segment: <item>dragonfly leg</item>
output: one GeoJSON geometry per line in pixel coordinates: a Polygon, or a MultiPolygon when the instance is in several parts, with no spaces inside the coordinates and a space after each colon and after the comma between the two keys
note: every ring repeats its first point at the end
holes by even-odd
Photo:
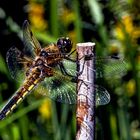
{"type": "Polygon", "coordinates": [[[74,59],[70,58],[70,57],[65,55],[64,58],[64,59],[68,60],[72,62],[76,62],[78,60],[74,59]]]}
{"type": "Polygon", "coordinates": [[[85,62],[92,59],[93,55],[94,54],[89,54],[91,55],[86,55],[81,57],[78,61],[77,63],[78,67],[78,69],[79,69],[81,64],[80,61],[81,59],[85,59],[83,60],[83,64],[81,65],[83,65],[81,71],[80,69],[78,73],[78,76],[80,76],[83,72],[85,64],[85,62]]]}
{"type": "Polygon", "coordinates": [[[75,48],[72,52],[67,55],[67,57],[71,56],[76,50],[75,48]]]}
{"type": "Polygon", "coordinates": [[[59,65],[61,72],[61,73],[70,77],[74,77],[74,75],[69,74],[64,66],[62,62],[60,62],[59,65]]]}
{"type": "Polygon", "coordinates": [[[61,71],[61,73],[70,77],[71,77],[71,82],[77,83],[77,76],[69,74],[64,66],[62,62],[60,62],[59,65],[59,67],[61,71]]]}
{"type": "MultiPolygon", "coordinates": [[[[75,59],[76,60],[69,58],[71,57],[69,57],[72,53],[70,55],[66,55],[65,54],[64,59],[71,60],[69,61],[77,63],[78,69],[79,67],[80,62],[78,62],[82,59],[85,59],[82,61],[84,61],[82,65],[84,66],[82,68],[81,71],[78,72],[77,75],[78,76],[82,74],[84,69],[85,62],[92,59],[93,55],[93,54],[83,56],[77,60],[75,59]]],[[[62,73],[67,75],[72,77],[74,76],[69,75],[66,70],[62,62],[61,61],[60,68],[62,73]],[[62,71],[63,71],[64,72],[62,72],[62,71]]],[[[75,51],[74,49],[73,53],[74,51],[75,51]]]]}
{"type": "Polygon", "coordinates": [[[64,55],[64,59],[69,60],[72,62],[76,62],[76,59],[73,59],[69,57],[76,51],[76,49],[74,50],[70,53],[66,55],[64,55]]]}
{"type": "Polygon", "coordinates": [[[83,83],[87,88],[89,88],[87,82],[81,79],[78,79],[79,82],[80,80],[80,84],[78,90],[77,88],[78,92],[81,87],[83,83]]]}
{"type": "Polygon", "coordinates": [[[88,54],[83,56],[77,60],[75,59],[71,59],[70,56],[77,50],[72,51],[70,54],[67,55],[64,55],[64,59],[66,59],[72,62],[75,62],[76,63],[78,68],[79,68],[79,66],[80,62],[78,62],[82,59],[85,59],[83,60],[84,62],[82,65],[83,65],[81,70],[79,72],[78,71],[76,76],[75,76],[68,73],[62,62],[60,64],[59,62],[60,69],[63,75],[64,74],[68,76],[72,77],[72,81],[78,82],[77,81],[77,77],[83,73],[84,67],[86,61],[91,60],[93,58],[93,54],[88,55],[88,54]]]}
{"type": "MultiPolygon", "coordinates": [[[[86,55],[81,57],[81,59],[80,57],[78,61],[84,58],[84,60],[87,60],[85,61],[90,60],[91,60],[93,56],[92,53],[91,55],[86,55]]],[[[64,59],[69,60],[72,62],[77,62],[77,60],[75,59],[70,58],[71,53],[70,55],[68,54],[69,55],[64,55],[64,59]]]]}
{"type": "MultiPolygon", "coordinates": [[[[85,60],[91,60],[91,59],[93,56],[93,54],[88,55],[90,54],[88,54],[79,59],[80,60],[85,57],[85,60]]],[[[76,50],[77,49],[74,50],[65,57],[68,57],[69,58],[76,50]]]]}

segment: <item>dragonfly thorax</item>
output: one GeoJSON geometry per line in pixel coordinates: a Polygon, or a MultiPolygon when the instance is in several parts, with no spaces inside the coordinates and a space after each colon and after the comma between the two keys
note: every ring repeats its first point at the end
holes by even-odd
{"type": "Polygon", "coordinates": [[[40,56],[43,57],[48,57],[49,54],[47,54],[49,53],[44,50],[43,49],[40,53],[40,56]]]}

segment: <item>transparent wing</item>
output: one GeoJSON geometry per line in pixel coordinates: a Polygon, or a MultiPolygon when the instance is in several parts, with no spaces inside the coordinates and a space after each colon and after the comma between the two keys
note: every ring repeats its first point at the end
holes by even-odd
{"type": "Polygon", "coordinates": [[[10,73],[12,77],[12,78],[16,79],[16,80],[21,82],[25,77],[25,73],[27,68],[26,66],[31,64],[31,59],[27,57],[24,56],[22,52],[15,47],[13,47],[15,46],[11,47],[8,51],[6,55],[6,59],[10,73]]]}
{"type": "MultiPolygon", "coordinates": [[[[112,79],[112,75],[114,77],[118,77],[122,75],[126,72],[126,65],[127,65],[125,61],[121,58],[117,57],[109,56],[107,57],[97,57],[93,58],[95,59],[95,69],[93,69],[90,67],[88,67],[89,69],[93,71],[93,73],[95,73],[96,78],[111,77],[112,79]]],[[[78,74],[76,67],[77,67],[76,64],[77,66],[76,62],[73,62],[68,60],[64,60],[63,63],[68,73],[75,76],[78,74]]],[[[79,65],[83,65],[83,67],[87,67],[88,66],[83,64],[85,63],[79,65]]]]}
{"type": "MultiPolygon", "coordinates": [[[[105,72],[106,76],[111,76],[111,74],[118,73],[120,76],[120,72],[123,72],[125,70],[126,66],[125,62],[121,59],[111,58],[112,57],[104,58],[97,58],[96,56],[96,62],[98,65],[99,66],[95,68],[99,70],[96,70],[96,72],[93,68],[93,73],[94,71],[97,76],[100,72],[101,74],[100,68],[99,61],[101,65],[103,62],[103,64],[105,68],[104,72],[105,72]],[[111,68],[111,69],[108,68],[112,67],[111,68]],[[96,73],[97,71],[97,75],[96,73]],[[117,70],[119,71],[116,71],[117,70]]],[[[95,85],[96,99],[96,105],[104,105],[109,103],[110,101],[110,95],[106,89],[101,86],[97,85],[95,85]]],[[[63,63],[66,68],[67,68],[67,72],[72,75],[77,76],[78,72],[76,70],[76,63],[72,62],[71,62],[68,60],[64,60],[63,63]]],[[[101,78],[103,75],[104,74],[100,75],[101,78]]],[[[87,65],[83,65],[85,64],[82,65],[87,67],[87,65]]],[[[99,75],[98,77],[96,78],[99,78],[99,75]]],[[[89,69],[91,69],[90,67],[89,69]]],[[[102,70],[103,72],[103,69],[102,70]]]]}
{"type": "MultiPolygon", "coordinates": [[[[54,72],[54,76],[52,77],[45,78],[45,79],[40,85],[38,88],[39,93],[43,94],[44,95],[49,97],[50,98],[59,102],[65,103],[72,104],[76,103],[76,81],[74,82],[72,81],[72,77],[67,76],[62,74],[57,67],[54,72]]],[[[107,90],[104,88],[100,86],[96,85],[95,87],[96,97],[96,105],[103,105],[108,104],[110,100],[110,96],[107,90]]],[[[77,73],[72,69],[75,69],[75,65],[69,65],[70,69],[67,71],[72,75],[77,73]]],[[[65,60],[64,66],[66,63],[69,64],[72,62],[68,63],[65,60]]]]}
{"type": "Polygon", "coordinates": [[[35,37],[34,36],[31,30],[30,30],[28,21],[26,20],[23,24],[23,37],[24,47],[22,52],[15,47],[10,48],[8,52],[7,53],[7,57],[6,55],[7,62],[9,69],[10,72],[13,78],[17,79],[16,80],[21,82],[24,78],[25,77],[25,73],[27,69],[30,65],[31,64],[34,57],[40,53],[41,47],[39,43],[35,37]]]}
{"type": "Polygon", "coordinates": [[[57,71],[57,73],[56,71],[53,77],[49,77],[45,78],[45,80],[39,85],[37,89],[39,93],[41,93],[43,95],[47,96],[52,99],[59,102],[65,103],[72,104],[76,103],[76,83],[72,82],[71,83],[71,78],[67,76],[63,75],[57,71]]]}
{"type": "Polygon", "coordinates": [[[96,70],[95,72],[96,78],[109,77],[117,77],[123,75],[126,71],[126,63],[123,59],[118,57],[109,56],[104,58],[98,57],[94,58],[96,59],[95,66],[96,70]]]}
{"type": "MultiPolygon", "coordinates": [[[[69,77],[68,79],[68,76],[62,75],[60,71],[59,70],[59,74],[57,70],[55,77],[47,78],[46,77],[45,82],[42,83],[42,87],[44,87],[43,93],[44,93],[49,97],[60,102],[73,104],[74,103],[76,102],[76,83],[73,83],[71,78],[69,77]],[[45,88],[47,89],[47,93],[45,92],[45,88]]],[[[111,76],[113,74],[117,74],[117,72],[120,76],[120,72],[122,72],[125,70],[126,66],[125,61],[121,59],[110,57],[106,57],[108,58],[96,58],[97,68],[96,72],[93,68],[93,72],[98,73],[105,72],[103,73],[107,76],[111,76]],[[102,64],[103,65],[105,70],[104,71],[101,67],[100,69],[100,64],[102,64]],[[110,68],[112,69],[109,69],[110,68]]],[[[96,97],[96,105],[104,105],[109,103],[110,101],[110,95],[106,89],[100,86],[96,85],[95,87],[96,97]]],[[[63,63],[63,64],[66,69],[67,73],[76,77],[78,73],[76,70],[76,63],[68,60],[64,60],[63,63]]],[[[100,74],[100,77],[104,76],[103,75],[100,74]]],[[[87,66],[85,65],[83,64],[83,66],[87,66]]],[[[99,78],[99,74],[95,74],[98,75],[99,78]]],[[[89,69],[91,69],[90,67],[89,69]]]]}
{"type": "MultiPolygon", "coordinates": [[[[50,79],[51,78],[46,79],[45,81],[40,84],[36,90],[38,90],[38,92],[44,96],[46,96],[54,100],[59,102],[71,104],[75,104],[76,102],[76,83],[73,83],[63,79],[59,79],[63,77],[62,76],[59,78],[58,79],[54,77],[50,79]]],[[[105,105],[109,103],[110,101],[110,95],[106,89],[100,86],[96,85],[95,87],[96,97],[96,106],[103,105],[105,105]]]]}
{"type": "Polygon", "coordinates": [[[110,95],[107,90],[103,87],[98,85],[95,85],[96,99],[96,103],[97,107],[99,105],[105,105],[109,103],[110,101],[110,95]]]}
{"type": "Polygon", "coordinates": [[[63,63],[63,64],[66,69],[67,73],[73,76],[77,76],[78,72],[77,71],[77,66],[76,62],[73,62],[69,60],[65,60],[64,58],[63,63]]]}
{"type": "MultiPolygon", "coordinates": [[[[64,75],[59,71],[59,74],[56,68],[56,72],[55,76],[50,78],[46,78],[45,83],[44,81],[42,85],[47,89],[47,94],[44,92],[47,96],[51,98],[60,102],[73,104],[74,103],[76,102],[76,83],[72,82],[72,78],[64,75]]],[[[103,72],[105,76],[110,76],[115,74],[119,74],[125,70],[126,66],[125,62],[124,60],[113,57],[99,58],[96,57],[96,71],[93,69],[89,67],[88,68],[93,70],[98,77],[98,78],[103,76],[103,74],[99,76],[98,72],[99,73],[103,72]],[[101,64],[103,65],[104,69],[99,67],[102,65],[101,64]]],[[[109,103],[110,101],[110,95],[106,89],[101,86],[97,85],[95,86],[96,98],[96,105],[104,105],[109,103]]],[[[76,63],[68,60],[64,60],[63,63],[63,64],[66,69],[67,73],[76,77],[78,73],[76,70],[76,63]]],[[[83,66],[87,66],[85,65],[83,64],[83,66]]]]}
{"type": "Polygon", "coordinates": [[[24,53],[28,56],[33,57],[33,58],[40,53],[41,49],[41,46],[37,39],[35,37],[30,29],[29,24],[27,20],[25,20],[23,24],[23,35],[24,49],[24,53]]]}

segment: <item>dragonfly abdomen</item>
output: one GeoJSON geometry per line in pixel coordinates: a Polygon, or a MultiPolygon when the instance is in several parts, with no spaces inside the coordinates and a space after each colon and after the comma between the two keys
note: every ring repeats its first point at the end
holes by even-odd
{"type": "Polygon", "coordinates": [[[41,80],[39,77],[40,76],[35,75],[33,76],[31,76],[28,78],[27,79],[24,83],[22,87],[9,99],[8,103],[4,106],[0,112],[0,120],[4,119],[9,113],[13,111],[16,107],[25,97],[27,95],[30,93],[41,80]],[[36,80],[35,78],[36,76],[36,80]]]}

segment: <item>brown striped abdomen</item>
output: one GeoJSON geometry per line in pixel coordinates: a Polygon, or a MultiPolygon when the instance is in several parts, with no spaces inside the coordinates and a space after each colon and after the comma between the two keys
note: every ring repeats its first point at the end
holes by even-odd
{"type": "Polygon", "coordinates": [[[9,99],[8,103],[4,106],[0,112],[0,120],[4,119],[9,113],[13,111],[14,108],[15,110],[15,108],[24,98],[24,97],[30,93],[33,88],[34,90],[34,88],[37,84],[43,80],[44,79],[39,78],[39,74],[35,73],[36,74],[32,74],[28,77],[27,78],[24,82],[22,87],[9,99]]]}

